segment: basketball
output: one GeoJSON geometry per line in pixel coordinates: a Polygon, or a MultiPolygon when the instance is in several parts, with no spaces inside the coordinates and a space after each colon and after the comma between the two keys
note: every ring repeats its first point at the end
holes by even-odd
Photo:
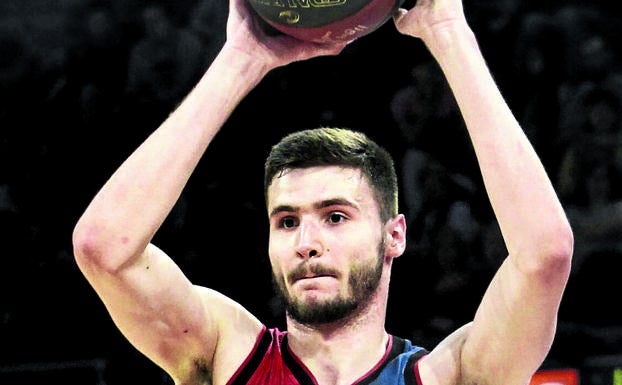
{"type": "Polygon", "coordinates": [[[253,8],[263,20],[282,33],[289,35],[302,40],[323,43],[353,41],[376,30],[392,17],[394,13],[402,4],[404,0],[248,0],[253,8]]]}

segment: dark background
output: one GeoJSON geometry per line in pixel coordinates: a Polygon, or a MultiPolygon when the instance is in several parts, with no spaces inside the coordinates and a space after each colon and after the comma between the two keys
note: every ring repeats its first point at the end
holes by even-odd
{"type": "MultiPolygon", "coordinates": [[[[169,384],[169,379],[121,336],[73,261],[71,239],[73,226],[97,190],[136,146],[166,118],[205,70],[223,42],[227,1],[47,0],[2,0],[0,10],[0,383],[9,385],[59,381],[68,384],[169,384]]],[[[475,160],[453,100],[435,64],[419,40],[400,36],[390,23],[351,44],[338,57],[320,58],[274,70],[241,104],[214,141],[156,239],[195,283],[215,288],[240,302],[270,325],[282,325],[281,308],[273,301],[267,257],[267,226],[262,197],[263,161],[272,143],[293,130],[324,125],[345,126],[365,131],[394,154],[402,182],[401,205],[409,220],[409,250],[395,263],[387,323],[388,330],[429,348],[472,316],[486,285],[505,252],[482,186],[475,160]]],[[[621,18],[612,2],[489,0],[464,0],[466,13],[502,92],[540,154],[575,229],[576,251],[572,275],[560,312],[558,335],[543,368],[577,368],[583,384],[613,384],[612,369],[622,366],[622,333],[620,273],[622,138],[621,18]]]]}

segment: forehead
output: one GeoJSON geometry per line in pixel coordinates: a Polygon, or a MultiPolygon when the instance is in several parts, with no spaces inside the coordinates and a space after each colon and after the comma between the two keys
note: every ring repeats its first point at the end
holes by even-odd
{"type": "Polygon", "coordinates": [[[373,190],[361,170],[352,167],[334,166],[317,166],[313,167],[288,170],[281,175],[277,174],[268,189],[268,212],[277,206],[283,205],[299,207],[322,201],[340,198],[354,203],[358,206],[371,206],[376,207],[373,190]]]}

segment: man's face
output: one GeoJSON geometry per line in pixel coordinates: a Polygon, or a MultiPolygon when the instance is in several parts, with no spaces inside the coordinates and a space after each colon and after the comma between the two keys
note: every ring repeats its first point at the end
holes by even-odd
{"type": "Polygon", "coordinates": [[[291,170],[275,178],[268,191],[268,208],[270,223],[269,253],[272,266],[275,289],[284,302],[289,316],[302,324],[321,324],[336,321],[362,310],[371,299],[379,284],[385,265],[384,228],[379,216],[379,208],[370,186],[360,170],[335,166],[323,166],[291,170]]]}

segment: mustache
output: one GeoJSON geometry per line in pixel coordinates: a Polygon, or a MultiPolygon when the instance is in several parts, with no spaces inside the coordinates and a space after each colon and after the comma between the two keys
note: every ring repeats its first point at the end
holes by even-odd
{"type": "Polygon", "coordinates": [[[288,281],[292,283],[300,279],[301,279],[313,276],[338,276],[338,272],[334,269],[320,264],[312,264],[304,263],[299,265],[287,275],[288,281]]]}

